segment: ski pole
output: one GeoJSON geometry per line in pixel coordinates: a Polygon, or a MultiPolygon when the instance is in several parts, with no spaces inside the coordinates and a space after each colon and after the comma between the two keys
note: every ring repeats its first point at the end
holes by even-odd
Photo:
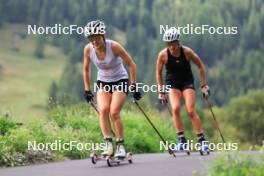
{"type": "Polygon", "coordinates": [[[99,114],[99,112],[96,107],[94,103],[94,102],[91,101],[90,104],[97,113],[99,114]]]}
{"type": "Polygon", "coordinates": [[[172,113],[170,109],[169,104],[167,100],[164,101],[160,100],[161,102],[161,104],[165,105],[167,110],[168,110],[168,111],[171,117],[172,115],[172,113]]]}
{"type": "MultiPolygon", "coordinates": [[[[138,108],[143,114],[148,121],[151,125],[160,138],[163,142],[165,145],[166,141],[165,140],[154,125],[150,119],[141,107],[135,99],[134,102],[138,108]]],[[[175,158],[176,156],[172,150],[168,147],[169,154],[172,154],[175,158]]]]}
{"type": "Polygon", "coordinates": [[[166,108],[172,118],[172,114],[173,115],[169,105],[168,102],[163,103],[165,104],[166,108]]]}
{"type": "Polygon", "coordinates": [[[172,116],[172,112],[171,111],[168,103],[166,103],[166,107],[170,115],[172,116]]]}
{"type": "Polygon", "coordinates": [[[215,126],[217,130],[218,134],[219,133],[223,143],[225,143],[225,141],[220,128],[219,125],[219,124],[216,119],[215,115],[212,109],[212,105],[209,101],[208,97],[206,96],[204,96],[205,99],[211,112],[213,120],[214,120],[215,126]]]}

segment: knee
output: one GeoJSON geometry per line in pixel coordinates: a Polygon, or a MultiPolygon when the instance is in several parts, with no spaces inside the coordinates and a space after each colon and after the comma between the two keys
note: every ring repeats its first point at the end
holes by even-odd
{"type": "Polygon", "coordinates": [[[118,120],[120,117],[120,112],[115,110],[114,110],[110,112],[111,119],[114,121],[118,120]]]}
{"type": "Polygon", "coordinates": [[[186,108],[187,114],[188,114],[190,118],[195,118],[196,116],[196,112],[194,108],[192,107],[188,107],[186,108]]]}
{"type": "Polygon", "coordinates": [[[99,111],[101,116],[107,116],[108,117],[110,109],[109,107],[102,107],[102,109],[101,107],[99,111]]]}
{"type": "Polygon", "coordinates": [[[175,116],[176,115],[180,114],[181,106],[173,106],[172,108],[172,112],[175,116]]]}

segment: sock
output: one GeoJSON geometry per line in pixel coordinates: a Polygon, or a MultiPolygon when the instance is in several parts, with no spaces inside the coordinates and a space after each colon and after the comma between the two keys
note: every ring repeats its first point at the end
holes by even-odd
{"type": "Polygon", "coordinates": [[[198,133],[197,132],[197,137],[199,142],[206,141],[204,135],[204,133],[202,132],[198,133]]]}
{"type": "Polygon", "coordinates": [[[116,141],[116,145],[124,145],[124,139],[122,138],[117,140],[116,141]]]}
{"type": "Polygon", "coordinates": [[[180,143],[186,143],[187,141],[184,135],[184,131],[179,131],[181,132],[177,132],[177,137],[180,143]]]}
{"type": "Polygon", "coordinates": [[[103,139],[107,142],[111,142],[112,144],[112,137],[106,137],[103,139]]]}

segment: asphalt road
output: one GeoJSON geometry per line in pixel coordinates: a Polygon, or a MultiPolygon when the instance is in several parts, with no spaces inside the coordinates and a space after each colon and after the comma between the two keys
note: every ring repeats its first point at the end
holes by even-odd
{"type": "MultiPolygon", "coordinates": [[[[200,153],[191,153],[190,157],[183,153],[178,153],[176,158],[174,158],[170,155],[166,153],[161,154],[142,154],[133,156],[133,163],[129,164],[128,162],[122,163],[118,166],[108,167],[106,162],[104,161],[99,162],[95,165],[92,164],[90,159],[68,161],[53,163],[21,167],[9,168],[4,168],[0,169],[0,176],[113,176],[142,176],[140,175],[149,176],[162,176],[160,175],[169,176],[187,176],[192,175],[198,172],[202,175],[206,175],[206,165],[212,161],[218,153],[212,153],[209,155],[200,156],[200,153]]],[[[256,151],[248,154],[259,155],[256,151]]]]}

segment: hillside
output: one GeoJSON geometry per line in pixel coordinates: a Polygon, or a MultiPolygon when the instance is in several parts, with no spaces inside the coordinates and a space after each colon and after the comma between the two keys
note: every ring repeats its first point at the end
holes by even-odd
{"type": "Polygon", "coordinates": [[[12,24],[13,25],[7,24],[0,31],[0,63],[1,67],[0,80],[0,112],[3,113],[8,112],[17,120],[22,122],[34,118],[38,118],[44,115],[46,111],[46,105],[48,101],[48,90],[53,80],[57,81],[60,77],[66,60],[66,57],[60,49],[54,47],[49,44],[45,45],[44,54],[46,58],[40,59],[36,58],[33,53],[34,53],[36,42],[36,38],[28,36],[24,39],[18,36],[27,30],[24,25],[12,24]]]}

